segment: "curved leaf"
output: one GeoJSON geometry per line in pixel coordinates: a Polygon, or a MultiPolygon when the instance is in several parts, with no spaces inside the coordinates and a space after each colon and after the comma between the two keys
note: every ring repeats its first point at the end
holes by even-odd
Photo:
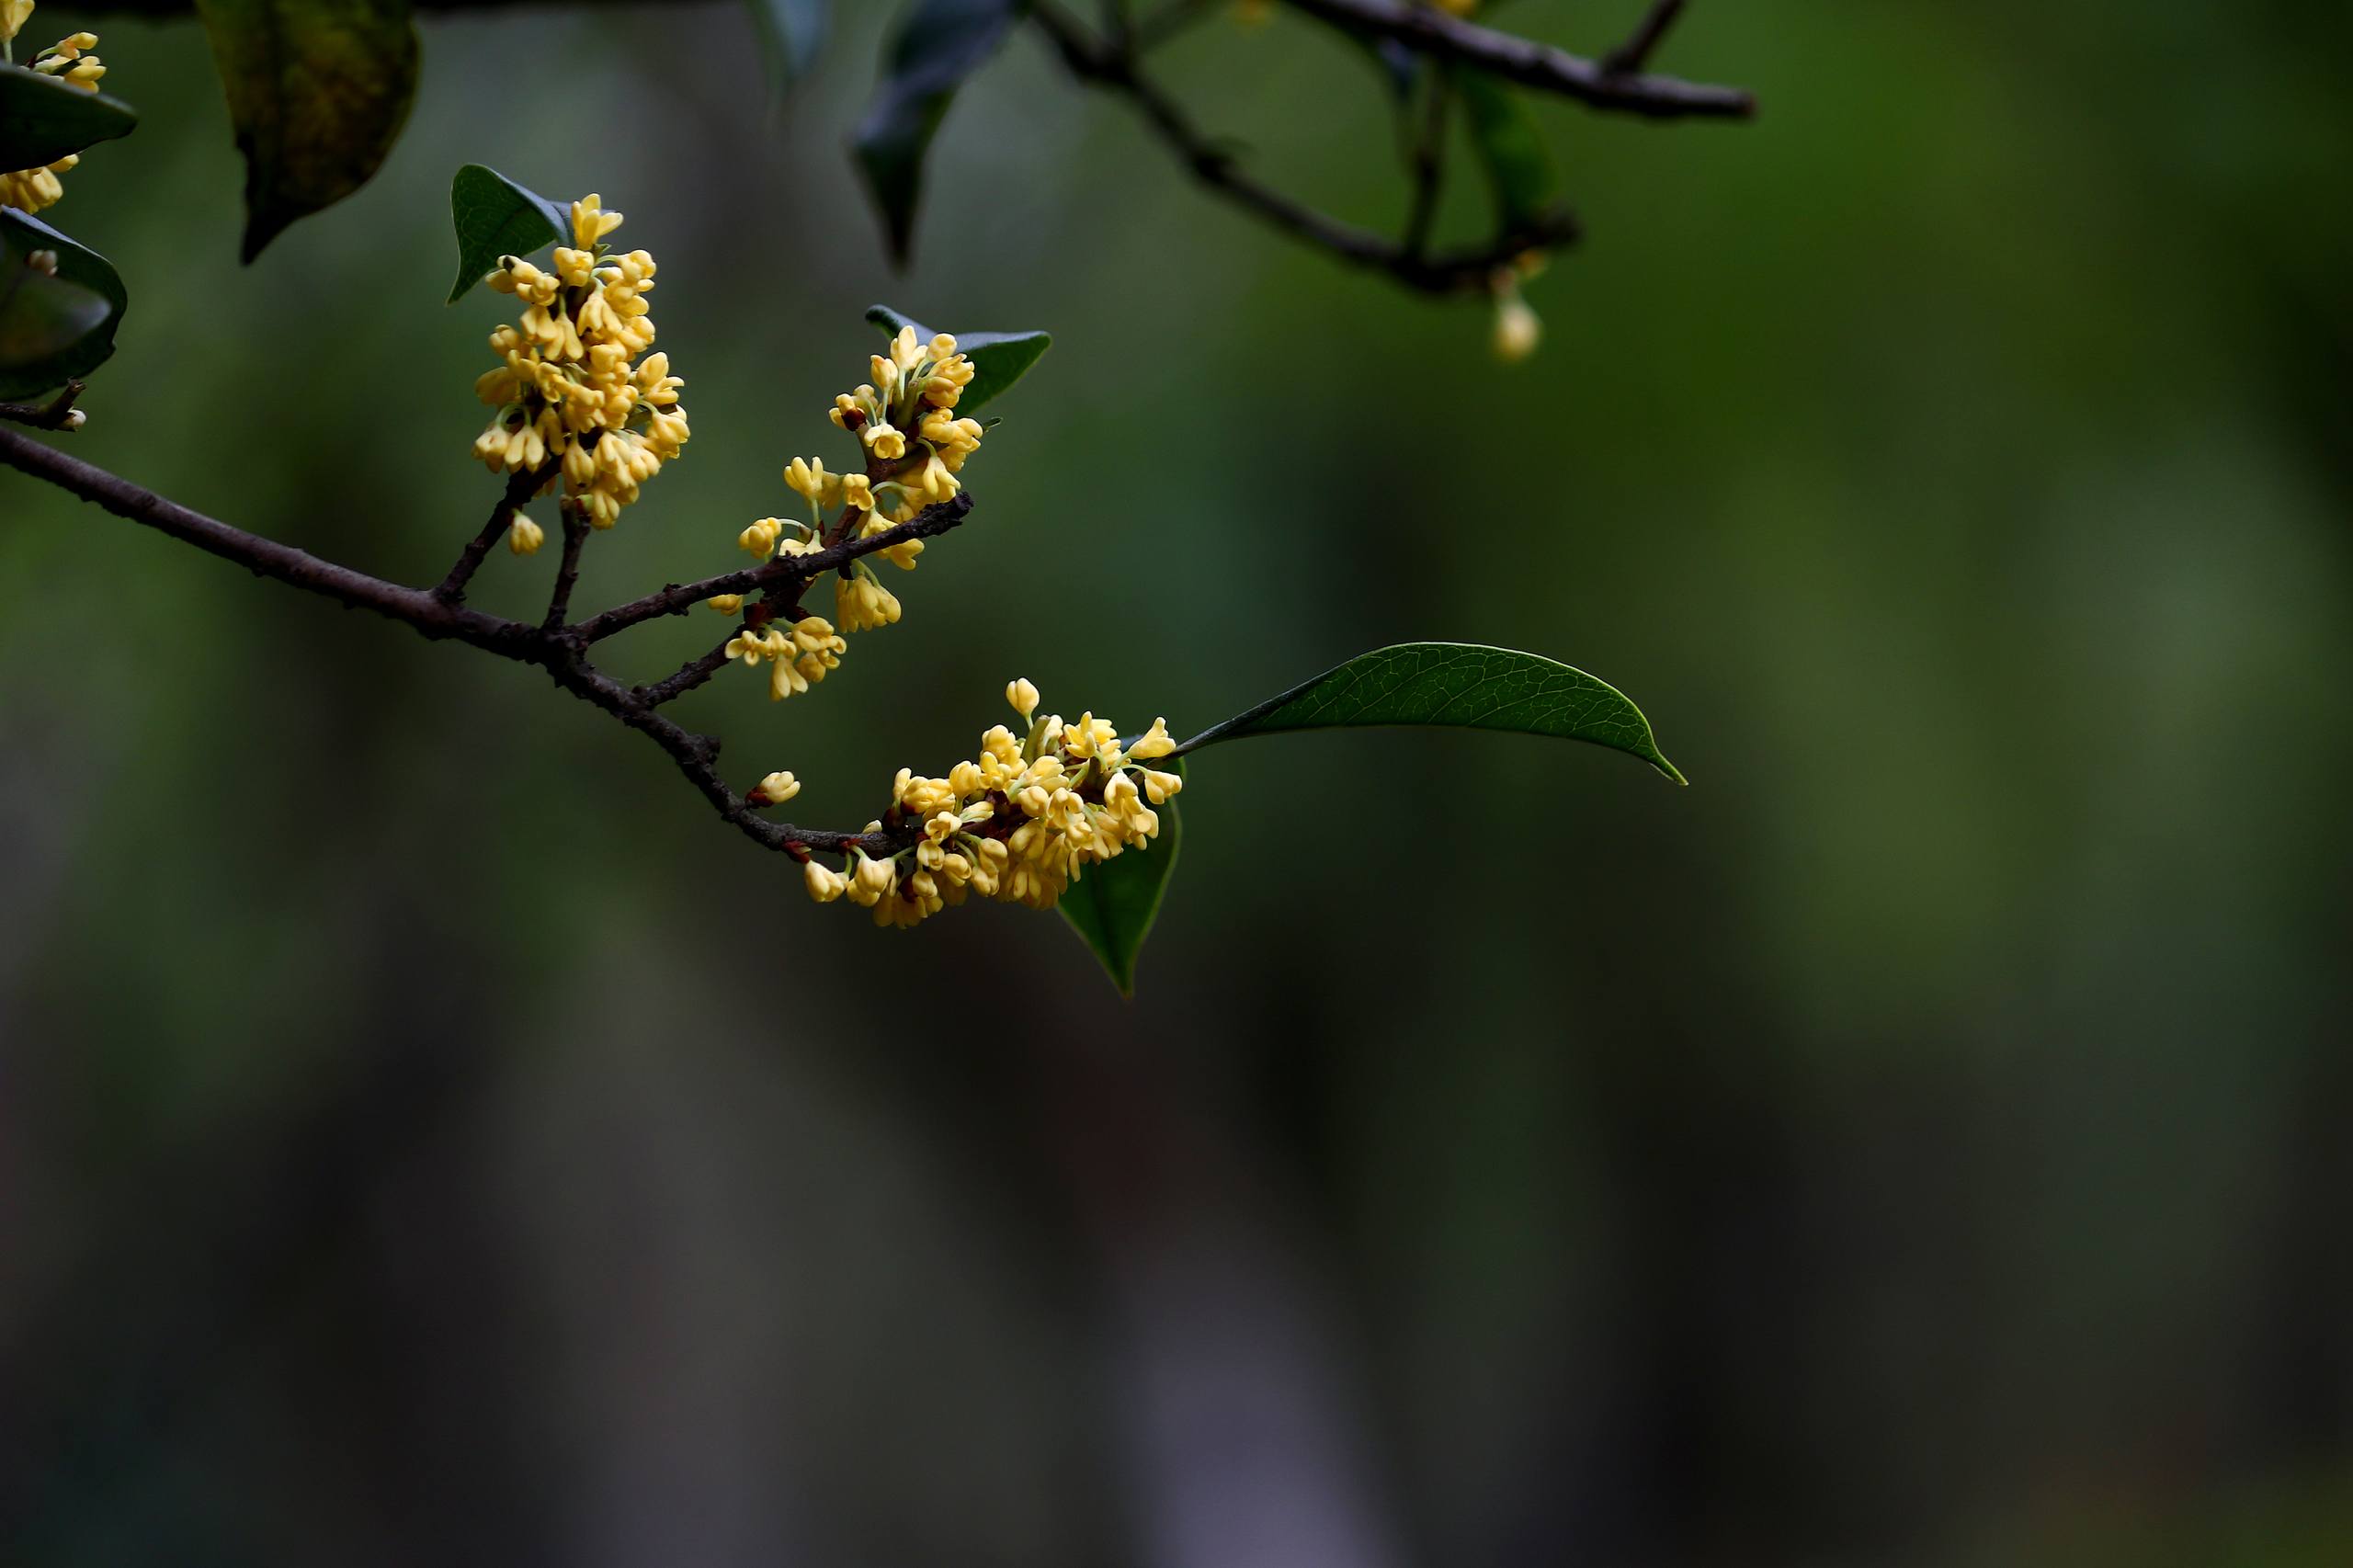
{"type": "Polygon", "coordinates": [[[16,290],[12,301],[0,307],[0,397],[24,397],[53,389],[86,374],[111,356],[128,298],[119,275],[106,260],[34,217],[0,208],[0,296],[16,290]],[[38,249],[56,256],[56,277],[31,272],[26,259],[38,249]]]}
{"type": "Polygon", "coordinates": [[[830,31],[830,0],[747,0],[756,29],[759,34],[771,97],[780,97],[784,89],[808,73],[821,51],[830,31]]]}
{"type": "Polygon", "coordinates": [[[854,138],[855,157],[884,222],[891,256],[901,266],[908,259],[925,156],[956,92],[967,77],[992,56],[1026,9],[1026,0],[915,0],[904,14],[889,45],[882,78],[854,138]]]}
{"type": "MultiPolygon", "coordinates": [[[[1098,959],[1123,996],[1132,996],[1138,954],[1155,920],[1181,846],[1181,825],[1176,796],[1157,808],[1161,827],[1148,849],[1128,849],[1111,859],[1088,867],[1066,890],[1056,908],[1098,959]]],[[[1171,757],[1160,766],[1181,776],[1185,770],[1182,759],[1171,757]]]]}
{"type": "Polygon", "coordinates": [[[1476,644],[1418,642],[1370,652],[1206,731],[1177,747],[1178,755],[1243,736],[1314,728],[1373,726],[1438,726],[1507,731],[1585,741],[1636,756],[1678,784],[1688,782],[1657,748],[1649,722],[1634,703],[1612,686],[1585,672],[1538,655],[1476,644]]]}
{"type": "Polygon", "coordinates": [[[1485,73],[1464,70],[1454,73],[1457,90],[1465,108],[1472,143],[1495,199],[1500,228],[1508,231],[1545,218],[1556,209],[1561,195],[1558,170],[1522,91],[1485,73]]]}
{"type": "Polygon", "coordinates": [[[240,258],[248,263],[290,223],[344,199],[374,174],[398,137],[414,97],[418,73],[418,45],[408,0],[196,0],[226,93],[237,142],[246,163],[246,224],[240,258]]]}
{"type": "Polygon", "coordinates": [[[566,236],[571,222],[568,206],[541,197],[483,165],[466,165],[455,174],[451,189],[451,220],[460,255],[458,273],[448,302],[454,303],[508,256],[526,256],[566,236]]]}
{"type": "MultiPolygon", "coordinates": [[[[955,410],[959,415],[968,415],[995,398],[1021,378],[1051,346],[1051,335],[1044,331],[954,333],[959,347],[973,364],[974,375],[959,398],[955,410]]],[[[928,340],[937,331],[887,306],[877,304],[866,312],[866,318],[888,336],[894,336],[904,327],[914,326],[919,338],[928,340]]]]}
{"type": "Polygon", "coordinates": [[[67,83],[51,75],[11,64],[0,64],[0,170],[19,170],[43,166],[101,142],[127,135],[136,125],[136,113],[119,100],[67,83]]]}

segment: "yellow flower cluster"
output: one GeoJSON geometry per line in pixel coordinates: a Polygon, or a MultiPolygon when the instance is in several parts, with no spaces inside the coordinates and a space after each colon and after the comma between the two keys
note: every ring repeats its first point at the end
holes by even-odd
{"type": "Polygon", "coordinates": [[[725,655],[756,668],[765,661],[769,666],[770,699],[777,701],[808,690],[838,665],[847,644],[824,617],[809,616],[797,622],[789,631],[770,626],[763,632],[745,628],[725,645],[725,655]]]}
{"type": "MultiPolygon", "coordinates": [[[[1028,680],[1007,686],[1006,698],[1029,728],[1023,740],[1000,724],[982,735],[980,755],[951,768],[946,778],[921,778],[904,768],[895,778],[889,821],[895,826],[920,824],[922,835],[907,847],[883,857],[857,848],[840,872],[812,859],[804,868],[807,891],[820,903],[844,897],[872,910],[877,925],[907,928],[972,893],[1040,909],[1051,908],[1086,867],[1148,844],[1160,828],[1156,808],[1180,790],[1181,776],[1143,766],[1175,750],[1163,720],[1124,748],[1113,725],[1086,712],[1072,722],[1055,715],[1037,716],[1039,691],[1028,680]]],[[[885,822],[876,821],[866,831],[881,833],[885,822]]]]}
{"type": "MultiPolygon", "coordinates": [[[[45,166],[16,171],[0,171],[0,206],[35,214],[58,201],[64,193],[59,176],[78,165],[79,153],[70,153],[45,166]]],[[[87,51],[97,47],[97,35],[83,30],[38,53],[28,68],[95,92],[107,69],[97,56],[87,51]]],[[[35,7],[32,0],[0,0],[0,46],[12,43],[35,7]]]]}
{"type": "MultiPolygon", "coordinates": [[[[835,473],[818,458],[794,458],[783,472],[787,485],[812,504],[811,522],[763,517],[739,534],[738,546],[762,560],[777,553],[809,553],[830,542],[869,537],[912,518],[926,506],[950,498],[961,489],[958,474],[984,435],[980,421],[952,413],[975,369],[948,334],[923,342],[912,327],[904,327],[884,354],[871,357],[872,381],[836,397],[828,415],[835,426],[859,437],[863,459],[858,472],[835,473]],[[841,511],[829,526],[826,509],[838,506],[841,511]]],[[[863,558],[836,576],[835,619],[846,633],[875,629],[899,621],[903,608],[863,558]]],[[[913,570],[925,547],[921,540],[909,540],[877,553],[903,570],[913,570]]],[[[710,602],[723,614],[741,608],[736,597],[723,596],[710,602]]]]}
{"type": "Polygon", "coordinates": [[[656,335],[644,295],[654,287],[655,260],[643,250],[616,256],[604,241],[624,221],[592,194],[571,205],[574,245],[555,247],[550,271],[511,256],[485,280],[494,290],[515,296],[525,307],[517,324],[499,327],[489,343],[505,363],[477,379],[476,395],[498,411],[472,449],[494,472],[550,470],[550,485],[560,472],[568,504],[593,527],[609,528],[665,461],[676,458],[689,436],[687,413],[679,403],[680,378],[670,374],[666,354],[646,354],[656,335]]]}

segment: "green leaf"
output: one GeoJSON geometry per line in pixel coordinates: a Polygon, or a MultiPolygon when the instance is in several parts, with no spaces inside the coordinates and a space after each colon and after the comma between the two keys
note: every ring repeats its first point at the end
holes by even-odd
{"type": "Polygon", "coordinates": [[[891,256],[902,267],[908,260],[926,153],[955,95],[967,77],[992,56],[1027,8],[1027,0],[915,0],[904,13],[889,45],[882,78],[853,140],[856,159],[884,222],[891,256]]]}
{"type": "MultiPolygon", "coordinates": [[[[1069,886],[1056,906],[1060,913],[1096,955],[1123,996],[1132,996],[1137,956],[1154,922],[1181,846],[1181,825],[1176,796],[1157,808],[1161,828],[1148,848],[1126,850],[1113,858],[1086,868],[1079,879],[1069,886]]],[[[1172,757],[1154,765],[1182,776],[1185,770],[1181,759],[1172,757]]]]}
{"type": "Polygon", "coordinates": [[[21,170],[44,166],[100,142],[127,135],[136,125],[135,111],[114,98],[76,86],[48,74],[12,64],[0,64],[0,170],[21,170]]]}
{"type": "Polygon", "coordinates": [[[1216,743],[1264,733],[1326,727],[1427,726],[1497,730],[1586,741],[1635,756],[1677,784],[1688,782],[1657,748],[1649,722],[1633,702],[1610,685],[1585,672],[1538,655],[1476,644],[1418,642],[1369,652],[1203,733],[1176,748],[1179,756],[1216,743]]]}
{"type": "Polygon", "coordinates": [[[780,98],[785,89],[811,70],[830,32],[830,0],[746,0],[761,42],[770,96],[780,98]]]}
{"type": "MultiPolygon", "coordinates": [[[[965,416],[995,398],[1020,379],[1051,346],[1051,335],[1044,331],[954,333],[959,349],[973,363],[974,375],[959,398],[954,413],[965,416]]],[[[938,333],[890,307],[879,304],[870,308],[865,316],[887,336],[894,336],[904,327],[914,326],[919,338],[926,341],[938,333]]]]}
{"type": "Polygon", "coordinates": [[[0,208],[0,296],[11,297],[0,309],[0,397],[19,398],[48,391],[85,375],[111,356],[128,298],[119,277],[107,260],[35,218],[0,208]],[[56,257],[55,278],[31,271],[26,259],[36,250],[51,251],[56,257]]]}
{"type": "Polygon", "coordinates": [[[1560,179],[1556,165],[1522,91],[1484,73],[1465,70],[1455,73],[1456,86],[1465,108],[1472,144],[1495,198],[1500,228],[1510,230],[1534,222],[1555,211],[1560,199],[1560,179]]]}
{"type": "Polygon", "coordinates": [[[248,263],[289,224],[347,196],[375,173],[395,142],[413,101],[418,73],[418,45],[408,0],[196,0],[226,93],[236,140],[246,165],[246,224],[240,257],[248,263]]]}
{"type": "Polygon", "coordinates": [[[451,220],[460,255],[458,273],[448,302],[454,303],[508,256],[526,256],[568,235],[571,219],[567,205],[543,198],[483,165],[466,165],[456,173],[451,188],[451,220]]]}

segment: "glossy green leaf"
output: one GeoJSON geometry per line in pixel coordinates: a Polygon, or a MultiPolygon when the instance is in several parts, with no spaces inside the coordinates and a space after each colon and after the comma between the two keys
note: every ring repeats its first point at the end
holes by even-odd
{"type": "MultiPolygon", "coordinates": [[[[1025,374],[1051,346],[1051,335],[1044,331],[953,333],[960,349],[973,364],[974,375],[959,398],[954,413],[968,415],[1008,389],[1025,374]]],[[[890,337],[905,326],[914,326],[919,337],[926,342],[937,331],[887,306],[877,304],[866,312],[867,319],[890,337]]]]}
{"type": "Polygon", "coordinates": [[[36,219],[11,210],[0,209],[0,295],[12,295],[8,303],[0,307],[0,397],[20,398],[49,391],[85,375],[109,358],[128,298],[119,277],[107,260],[36,219]],[[56,277],[30,272],[26,260],[34,251],[48,251],[56,256],[56,277]]]}
{"type": "Polygon", "coordinates": [[[903,266],[910,254],[925,157],[958,88],[995,52],[1026,8],[1026,0],[915,0],[903,14],[888,46],[881,82],[853,140],[856,161],[883,221],[891,256],[903,266]]]}
{"type": "Polygon", "coordinates": [[[771,96],[780,97],[785,89],[811,71],[829,35],[831,0],[745,0],[760,40],[771,96]]]}
{"type": "MultiPolygon", "coordinates": [[[[1056,908],[1096,955],[1123,996],[1132,996],[1138,954],[1154,922],[1177,858],[1181,842],[1181,823],[1176,796],[1156,809],[1160,819],[1159,831],[1148,848],[1127,850],[1107,861],[1086,868],[1080,878],[1067,888],[1056,908]]],[[[1181,759],[1172,757],[1154,766],[1182,775],[1185,769],[1181,759]]]]}
{"type": "Polygon", "coordinates": [[[1456,71],[1454,83],[1466,112],[1472,143],[1493,192],[1500,227],[1508,230],[1532,223],[1555,210],[1561,197],[1559,172],[1522,90],[1482,72],[1456,71]]]}
{"type": "Polygon", "coordinates": [[[245,160],[247,221],[240,255],[247,263],[290,223],[344,199],[373,175],[390,151],[408,114],[418,76],[418,45],[408,0],[196,0],[226,93],[237,144],[245,160]]]}
{"type": "Polygon", "coordinates": [[[1556,661],[1517,651],[1474,644],[1418,642],[1369,652],[1203,733],[1177,747],[1180,756],[1216,743],[1264,733],[1328,727],[1428,726],[1507,731],[1589,742],[1637,756],[1678,784],[1687,780],[1658,750],[1648,721],[1632,701],[1606,681],[1556,661]]]}
{"type": "Polygon", "coordinates": [[[0,63],[0,170],[20,170],[43,166],[97,143],[128,134],[137,124],[134,111],[118,100],[21,66],[0,63]]]}
{"type": "Polygon", "coordinates": [[[568,235],[571,219],[567,204],[547,199],[482,165],[466,165],[456,173],[451,188],[451,220],[460,256],[459,270],[448,302],[454,303],[508,256],[526,256],[568,235]]]}

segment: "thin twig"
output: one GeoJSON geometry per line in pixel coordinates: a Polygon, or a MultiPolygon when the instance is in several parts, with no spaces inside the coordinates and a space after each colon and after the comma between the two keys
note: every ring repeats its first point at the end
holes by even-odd
{"type": "Polygon", "coordinates": [[[670,676],[658,682],[634,688],[634,694],[649,707],[658,708],[703,685],[730,662],[727,650],[735,634],[732,633],[702,656],[687,663],[670,676]]]}
{"type": "Polygon", "coordinates": [[[570,603],[578,577],[583,551],[590,530],[587,522],[578,516],[577,508],[567,502],[562,508],[563,540],[557,574],[542,624],[543,630],[552,631],[563,626],[569,613],[570,603]]]}
{"type": "Polygon", "coordinates": [[[914,518],[868,537],[853,540],[803,555],[780,555],[758,565],[686,585],[673,585],[585,619],[569,630],[589,645],[650,619],[686,612],[712,597],[793,587],[795,599],[799,589],[823,574],[859,558],[909,540],[940,535],[960,525],[973,506],[969,491],[921,510],[914,518]]]}
{"type": "Polygon", "coordinates": [[[1413,200],[1400,243],[1406,254],[1418,258],[1426,255],[1443,188],[1445,139],[1451,96],[1449,74],[1433,70],[1421,73],[1427,79],[1427,100],[1420,134],[1412,150],[1410,161],[1414,180],[1413,200]]]}
{"type": "Polygon", "coordinates": [[[1621,76],[1641,72],[1682,12],[1686,0],[1654,0],[1640,22],[1623,41],[1601,59],[1602,70],[1610,76],[1621,76]]]}
{"type": "Polygon", "coordinates": [[[1439,294],[1485,290],[1495,269],[1528,250],[1559,247],[1574,242],[1582,232],[1574,215],[1561,210],[1515,226],[1487,245],[1427,256],[1415,255],[1397,240],[1332,219],[1241,172],[1232,153],[1197,131],[1179,107],[1142,73],[1134,59],[1094,40],[1051,0],[1035,0],[1030,13],[1074,76],[1129,98],[1198,180],[1213,191],[1284,231],[1352,264],[1385,272],[1411,288],[1439,294]]]}
{"type": "Polygon", "coordinates": [[[545,483],[551,469],[545,466],[538,470],[517,471],[509,474],[503,495],[476,536],[470,540],[441,582],[430,591],[436,598],[452,604],[462,601],[466,587],[496,541],[506,532],[521,506],[545,483]]]}
{"type": "Polygon", "coordinates": [[[1742,89],[1688,82],[1664,75],[1614,73],[1599,62],[1550,46],[1464,21],[1420,0],[1285,0],[1294,8],[1360,34],[1394,39],[1425,55],[1461,62],[1515,83],[1573,98],[1596,108],[1654,118],[1752,118],[1756,111],[1755,96],[1742,89]]]}
{"type": "Polygon", "coordinates": [[[574,628],[540,628],[466,607],[430,590],[397,585],[218,521],[25,436],[0,428],[0,463],[263,576],[405,624],[429,639],[454,640],[547,672],[557,685],[655,742],[723,819],[766,847],[803,858],[811,851],[839,852],[859,845],[879,851],[901,846],[893,835],[816,829],[766,819],[719,778],[714,765],[720,747],[714,738],[691,733],[655,710],[658,705],[617,682],[587,661],[585,641],[574,628]]]}
{"type": "Polygon", "coordinates": [[[0,401],[0,419],[44,429],[69,431],[79,428],[82,421],[75,417],[75,402],[86,387],[81,381],[69,381],[63,388],[45,403],[32,404],[0,401]]]}

